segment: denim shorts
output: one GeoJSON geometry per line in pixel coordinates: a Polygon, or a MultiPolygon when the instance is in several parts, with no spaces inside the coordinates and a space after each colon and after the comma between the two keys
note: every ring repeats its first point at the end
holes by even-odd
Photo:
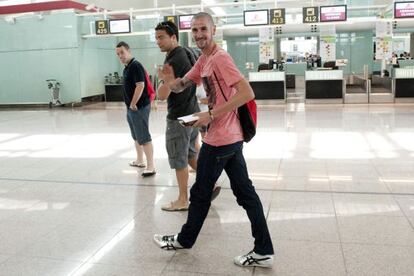
{"type": "Polygon", "coordinates": [[[152,141],[151,136],[149,132],[149,117],[151,105],[149,104],[146,106],[141,108],[136,111],[134,111],[128,108],[127,113],[127,120],[130,128],[131,134],[133,139],[139,143],[137,144],[143,145],[152,141]]]}
{"type": "Polygon", "coordinates": [[[198,138],[198,128],[186,127],[182,126],[177,120],[171,120],[167,119],[166,138],[166,147],[168,155],[168,158],[171,169],[181,169],[186,168],[188,164],[188,160],[196,157],[197,153],[195,148],[195,144],[198,138]]]}

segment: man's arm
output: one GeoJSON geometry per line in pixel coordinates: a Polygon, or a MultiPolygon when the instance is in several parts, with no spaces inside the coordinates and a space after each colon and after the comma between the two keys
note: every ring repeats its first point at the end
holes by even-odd
{"type": "Polygon", "coordinates": [[[171,92],[175,93],[179,93],[186,89],[194,84],[193,82],[189,80],[184,77],[185,78],[170,79],[169,82],[165,82],[169,79],[164,79],[158,89],[158,99],[161,100],[166,100],[169,96],[171,92]]]}
{"type": "Polygon", "coordinates": [[[175,75],[172,66],[168,64],[165,64],[161,70],[158,70],[158,75],[161,80],[163,80],[163,86],[166,86],[171,91],[175,93],[179,93],[183,91],[185,89],[193,85],[194,83],[190,80],[185,77],[181,78],[175,78],[175,75]]]}
{"type": "Polygon", "coordinates": [[[170,90],[175,93],[179,93],[181,92],[187,88],[192,86],[195,83],[185,77],[182,78],[178,78],[176,79],[172,82],[168,83],[170,90]]]}
{"type": "Polygon", "coordinates": [[[211,111],[213,116],[216,117],[229,112],[239,107],[247,102],[251,100],[255,97],[254,93],[250,85],[245,78],[242,78],[239,82],[234,85],[236,86],[234,86],[237,91],[237,93],[227,101],[227,102],[211,111]]]}
{"type": "Polygon", "coordinates": [[[222,105],[213,109],[209,112],[202,112],[197,114],[199,120],[192,126],[196,127],[206,125],[215,118],[218,117],[235,109],[249,101],[255,97],[254,93],[250,85],[244,78],[237,82],[234,86],[237,91],[237,93],[226,102],[222,105]]]}
{"type": "Polygon", "coordinates": [[[142,94],[143,90],[145,86],[144,82],[139,82],[137,83],[135,88],[133,97],[131,101],[130,108],[131,109],[135,111],[137,110],[137,106],[136,106],[142,94]]]}
{"type": "Polygon", "coordinates": [[[166,100],[168,98],[171,92],[170,88],[167,85],[166,86],[162,80],[162,84],[158,87],[157,94],[158,101],[159,100],[163,101],[166,100]]]}

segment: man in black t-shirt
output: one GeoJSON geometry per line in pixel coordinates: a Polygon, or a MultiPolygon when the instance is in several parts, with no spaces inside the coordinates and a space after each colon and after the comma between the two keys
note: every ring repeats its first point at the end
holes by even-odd
{"type": "Polygon", "coordinates": [[[116,53],[121,63],[125,65],[123,72],[124,84],[124,99],[127,109],[127,119],[135,145],[137,156],[136,160],[131,161],[130,166],[146,168],[142,174],[143,177],[151,176],[155,175],[155,167],[153,157],[153,148],[151,136],[149,132],[150,99],[146,85],[145,68],[136,59],[132,57],[129,45],[124,42],[119,42],[116,47],[116,53]],[[145,153],[147,164],[143,163],[143,153],[145,153]]]}
{"type": "MultiPolygon", "coordinates": [[[[178,199],[162,207],[162,210],[169,211],[184,211],[188,209],[188,195],[187,190],[189,174],[188,169],[189,164],[195,171],[197,164],[197,152],[195,146],[198,141],[198,128],[186,127],[181,126],[177,119],[179,117],[200,112],[196,95],[196,86],[194,85],[185,89],[182,93],[171,93],[169,87],[161,84],[158,89],[158,100],[167,100],[168,106],[166,136],[166,145],[170,167],[176,171],[176,176],[179,188],[179,194],[178,199]]],[[[155,29],[157,44],[162,52],[166,52],[166,57],[164,64],[169,63],[172,67],[176,77],[183,77],[191,69],[195,59],[190,56],[192,54],[178,44],[179,37],[177,26],[172,22],[166,21],[158,24],[155,29]]],[[[212,199],[216,197],[220,191],[220,187],[215,187],[212,199]]],[[[161,83],[162,83],[163,76],[159,69],[158,75],[161,83]]]]}

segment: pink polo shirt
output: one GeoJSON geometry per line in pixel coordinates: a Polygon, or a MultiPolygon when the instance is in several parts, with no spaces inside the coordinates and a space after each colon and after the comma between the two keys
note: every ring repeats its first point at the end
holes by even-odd
{"type": "MultiPolygon", "coordinates": [[[[203,54],[199,58],[191,70],[186,74],[186,78],[198,84],[203,83],[206,94],[209,100],[209,107],[213,109],[227,102],[223,96],[224,93],[228,101],[237,91],[233,86],[243,79],[243,77],[237,68],[229,54],[221,48],[216,46],[212,53],[207,56],[203,54]]],[[[232,144],[236,142],[243,141],[243,136],[239,120],[236,115],[237,110],[216,117],[212,122],[203,141],[208,144],[214,146],[222,146],[232,144]]]]}

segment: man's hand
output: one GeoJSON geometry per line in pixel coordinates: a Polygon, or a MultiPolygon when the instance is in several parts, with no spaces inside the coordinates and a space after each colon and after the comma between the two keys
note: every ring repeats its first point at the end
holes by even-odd
{"type": "Polygon", "coordinates": [[[138,110],[136,104],[131,103],[130,105],[130,109],[133,111],[137,111],[138,110]]]}
{"type": "Polygon", "coordinates": [[[199,119],[191,126],[196,127],[206,126],[211,122],[211,118],[210,115],[208,111],[204,112],[195,113],[194,115],[199,117],[199,119]]]}
{"type": "Polygon", "coordinates": [[[158,69],[158,78],[164,81],[164,83],[169,84],[173,83],[175,81],[175,77],[174,72],[172,66],[168,64],[163,64],[165,65],[161,68],[163,69],[158,69]]]}
{"type": "Polygon", "coordinates": [[[164,83],[171,91],[175,93],[179,93],[181,92],[188,87],[189,87],[194,84],[192,81],[184,77],[182,78],[176,78],[172,66],[168,64],[165,64],[162,69],[158,69],[158,75],[159,79],[163,81],[164,83]]]}

